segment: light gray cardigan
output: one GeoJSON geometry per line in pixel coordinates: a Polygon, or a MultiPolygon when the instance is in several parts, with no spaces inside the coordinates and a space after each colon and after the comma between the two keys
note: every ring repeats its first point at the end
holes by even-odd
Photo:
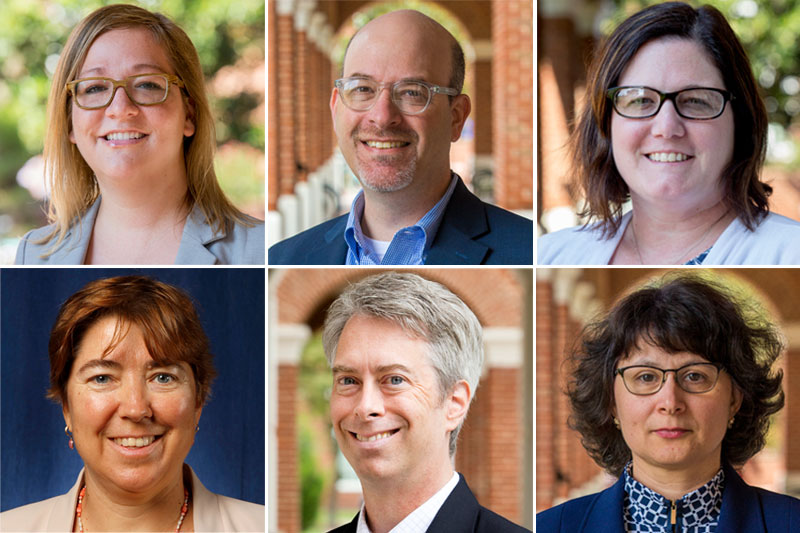
{"type": "MultiPolygon", "coordinates": [[[[195,206],[186,220],[175,264],[199,265],[232,264],[265,265],[265,228],[262,222],[250,228],[237,224],[228,224],[227,231],[215,232],[206,222],[203,214],[199,207],[195,206]]],[[[58,249],[45,259],[40,256],[51,247],[50,241],[40,245],[35,243],[52,232],[52,225],[32,230],[23,237],[17,249],[15,264],[50,265],[80,265],[84,262],[101,200],[99,197],[89,208],[78,223],[72,225],[58,249]]]]}

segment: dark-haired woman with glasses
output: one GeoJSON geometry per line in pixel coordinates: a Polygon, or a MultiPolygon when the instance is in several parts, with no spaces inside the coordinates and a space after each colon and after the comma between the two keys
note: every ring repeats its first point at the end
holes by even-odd
{"type": "Polygon", "coordinates": [[[264,264],[264,223],[242,213],[228,200],[217,182],[213,162],[216,139],[198,54],[187,34],[168,18],[135,6],[121,4],[103,7],[88,15],[72,32],[60,58],[53,80],[48,106],[48,125],[44,154],[49,191],[48,217],[51,224],[24,235],[17,252],[16,264],[264,264]]]}
{"type": "Polygon", "coordinates": [[[542,236],[538,243],[538,264],[686,264],[691,265],[800,264],[800,222],[769,212],[768,197],[773,189],[759,178],[766,151],[767,117],[744,49],[723,15],[710,5],[696,9],[684,3],[670,2],[647,7],[622,23],[607,40],[590,67],[587,86],[587,104],[580,115],[572,139],[574,172],[586,199],[582,214],[589,223],[542,236]],[[631,210],[623,211],[630,199],[631,210]]]}
{"type": "Polygon", "coordinates": [[[671,275],[637,290],[618,302],[603,318],[585,328],[570,361],[573,372],[567,389],[572,411],[570,426],[581,434],[581,442],[595,462],[620,480],[604,491],[567,502],[537,515],[537,533],[604,533],[647,532],[696,533],[786,533],[800,531],[800,500],[746,485],[734,468],[740,467],[764,446],[770,417],[784,406],[781,371],[771,369],[783,348],[778,332],[756,307],[717,284],[692,275],[671,275]]]}

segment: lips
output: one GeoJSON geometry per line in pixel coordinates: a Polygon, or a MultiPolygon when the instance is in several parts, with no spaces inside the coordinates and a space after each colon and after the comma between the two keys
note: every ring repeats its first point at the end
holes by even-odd
{"type": "Polygon", "coordinates": [[[388,438],[392,436],[400,430],[398,429],[394,429],[381,432],[373,433],[363,433],[349,432],[353,437],[360,442],[374,442],[382,440],[388,438]]]}
{"type": "Polygon", "coordinates": [[[669,439],[673,439],[682,437],[690,432],[689,430],[682,428],[674,427],[676,428],[660,428],[652,432],[663,438],[669,439]]]}
{"type": "Polygon", "coordinates": [[[126,144],[138,141],[148,136],[147,134],[137,131],[113,131],[100,136],[100,138],[113,144],[116,143],[126,144]]]}
{"type": "Polygon", "coordinates": [[[161,435],[147,435],[145,436],[120,437],[110,438],[118,445],[129,448],[139,448],[148,446],[161,437],[161,435]]]}
{"type": "Polygon", "coordinates": [[[371,148],[382,149],[402,148],[409,145],[411,143],[404,141],[383,141],[367,140],[362,142],[371,148]]]}

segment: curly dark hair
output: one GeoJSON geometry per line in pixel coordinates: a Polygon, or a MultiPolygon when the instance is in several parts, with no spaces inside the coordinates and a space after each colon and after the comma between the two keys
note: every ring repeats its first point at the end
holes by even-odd
{"type": "Polygon", "coordinates": [[[726,89],[735,96],[730,105],[735,119],[733,158],[722,172],[726,203],[748,229],[753,230],[769,210],[768,197],[773,189],[758,177],[766,155],[768,118],[765,106],[759,94],[746,52],[722,13],[708,4],[696,9],[683,2],[665,2],[645,8],[623,21],[608,38],[594,57],[588,72],[586,96],[587,104],[578,116],[572,139],[573,172],[586,198],[586,205],[580,215],[598,219],[607,237],[615,236],[620,224],[623,204],[629,197],[629,189],[614,163],[611,139],[611,124],[612,106],[606,92],[616,85],[630,62],[641,48],[652,41],[663,38],[688,39],[698,44],[721,74],[726,89]]]}
{"type": "Polygon", "coordinates": [[[568,425],[581,434],[581,442],[595,462],[614,476],[619,476],[631,457],[631,452],[613,421],[615,369],[619,361],[627,356],[643,342],[662,349],[669,353],[687,352],[699,355],[725,369],[742,395],[742,403],[732,427],[728,429],[722,442],[722,460],[736,466],[741,465],[763,448],[769,426],[769,417],[783,407],[782,370],[772,371],[772,366],[783,350],[781,336],[766,314],[755,301],[696,274],[677,273],[667,275],[627,295],[599,320],[585,327],[568,361],[573,371],[567,390],[572,410],[568,425]]]}

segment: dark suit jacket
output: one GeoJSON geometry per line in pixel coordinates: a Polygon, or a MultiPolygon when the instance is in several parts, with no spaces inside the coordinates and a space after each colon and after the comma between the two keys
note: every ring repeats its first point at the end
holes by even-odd
{"type": "MultiPolygon", "coordinates": [[[[431,533],[466,533],[470,532],[487,533],[525,533],[530,531],[511,522],[491,511],[479,505],[467,484],[463,476],[459,474],[460,479],[453,491],[445,501],[427,531],[431,533]]],[[[330,531],[329,533],[356,533],[358,520],[358,513],[350,523],[330,531]]]]}
{"type": "MultiPolygon", "coordinates": [[[[533,222],[525,218],[482,201],[470,192],[459,178],[427,256],[426,265],[533,265],[533,222]]],[[[320,224],[269,247],[269,265],[344,265],[346,261],[347,247],[344,236],[348,215],[345,214],[320,224]]]]}
{"type": "MultiPolygon", "coordinates": [[[[730,465],[725,465],[725,485],[719,523],[717,533],[800,533],[800,500],[747,485],[730,465]]],[[[622,477],[615,485],[599,493],[576,499],[537,514],[536,525],[538,533],[624,533],[623,512],[624,482],[622,477]]]]}

